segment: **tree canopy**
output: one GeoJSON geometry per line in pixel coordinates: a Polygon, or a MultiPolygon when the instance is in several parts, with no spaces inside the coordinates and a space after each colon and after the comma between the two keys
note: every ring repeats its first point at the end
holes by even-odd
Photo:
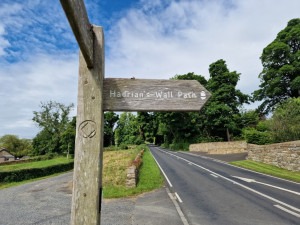
{"type": "Polygon", "coordinates": [[[26,156],[29,155],[32,149],[31,142],[31,140],[27,139],[21,139],[17,136],[8,134],[3,136],[0,139],[0,147],[4,147],[5,148],[15,156],[18,157],[26,156]]]}
{"type": "MultiPolygon", "coordinates": [[[[63,104],[52,101],[45,103],[41,103],[41,111],[34,111],[34,116],[32,120],[38,125],[38,127],[42,129],[33,140],[33,147],[34,153],[38,155],[42,154],[51,153],[63,153],[66,148],[69,144],[62,142],[65,140],[72,141],[72,139],[66,132],[69,126],[74,127],[75,122],[73,120],[73,124],[69,124],[71,121],[69,117],[70,112],[73,107],[73,103],[67,106],[63,104]],[[64,139],[61,137],[65,137],[64,139]]],[[[75,144],[71,143],[72,147],[75,144]]]]}
{"type": "Polygon", "coordinates": [[[235,71],[230,72],[224,60],[220,59],[209,66],[210,79],[208,81],[207,88],[212,94],[211,98],[205,107],[204,112],[206,119],[206,124],[207,132],[209,136],[222,138],[224,140],[230,140],[230,132],[233,133],[235,132],[240,133],[241,129],[238,127],[239,122],[241,116],[239,108],[245,103],[249,103],[249,96],[236,89],[236,86],[239,80],[240,74],[235,71]]]}
{"type": "Polygon", "coordinates": [[[283,103],[286,99],[300,96],[300,20],[298,17],[297,19],[293,19],[288,22],[287,27],[280,31],[274,41],[271,42],[268,46],[264,48],[260,58],[263,66],[263,69],[259,76],[261,81],[260,88],[254,92],[254,99],[262,102],[258,109],[264,113],[268,113],[274,110],[277,104],[283,103]]]}

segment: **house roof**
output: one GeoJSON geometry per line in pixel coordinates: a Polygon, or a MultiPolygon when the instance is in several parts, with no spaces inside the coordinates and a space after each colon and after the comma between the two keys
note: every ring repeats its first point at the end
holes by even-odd
{"type": "Polygon", "coordinates": [[[0,150],[0,158],[13,158],[16,157],[7,150],[8,149],[3,148],[1,149],[0,150]]]}

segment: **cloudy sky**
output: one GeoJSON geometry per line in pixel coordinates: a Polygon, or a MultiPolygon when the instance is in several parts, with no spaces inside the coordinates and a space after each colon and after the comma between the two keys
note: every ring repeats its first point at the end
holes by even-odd
{"type": "MultiPolygon", "coordinates": [[[[133,76],[137,78],[169,79],[175,75],[193,72],[209,78],[208,69],[209,65],[219,59],[224,59],[230,71],[236,71],[241,74],[238,88],[243,92],[249,94],[258,88],[259,82],[258,76],[262,68],[259,58],[264,47],[274,40],[278,32],[284,28],[289,20],[299,17],[300,1],[295,0],[152,0],[85,0],[89,18],[92,23],[103,27],[105,32],[106,77],[129,78],[133,76]]],[[[0,136],[7,134],[17,135],[21,138],[33,138],[39,130],[32,121],[33,111],[39,111],[41,102],[56,101],[68,105],[77,101],[78,47],[62,8],[59,0],[1,0],[0,7],[0,136]]],[[[254,104],[247,107],[256,108],[254,104]]]]}

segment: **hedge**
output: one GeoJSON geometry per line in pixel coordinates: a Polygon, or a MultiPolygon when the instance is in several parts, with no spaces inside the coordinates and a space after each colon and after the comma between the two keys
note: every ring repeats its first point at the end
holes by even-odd
{"type": "Polygon", "coordinates": [[[15,182],[32,179],[45,176],[51,175],[57,173],[68,171],[73,169],[74,165],[74,162],[70,162],[68,163],[60,164],[56,165],[48,166],[50,167],[36,168],[24,169],[20,170],[0,172],[0,182],[15,182]]]}

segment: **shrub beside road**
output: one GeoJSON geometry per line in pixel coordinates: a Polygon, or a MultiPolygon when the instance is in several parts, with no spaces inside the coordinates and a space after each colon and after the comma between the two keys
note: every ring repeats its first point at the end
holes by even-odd
{"type": "Polygon", "coordinates": [[[58,157],[53,159],[31,162],[20,163],[8,165],[4,165],[0,166],[0,187],[8,183],[22,181],[47,176],[54,174],[72,170],[73,168],[73,159],[67,159],[62,157],[58,157]]]}

